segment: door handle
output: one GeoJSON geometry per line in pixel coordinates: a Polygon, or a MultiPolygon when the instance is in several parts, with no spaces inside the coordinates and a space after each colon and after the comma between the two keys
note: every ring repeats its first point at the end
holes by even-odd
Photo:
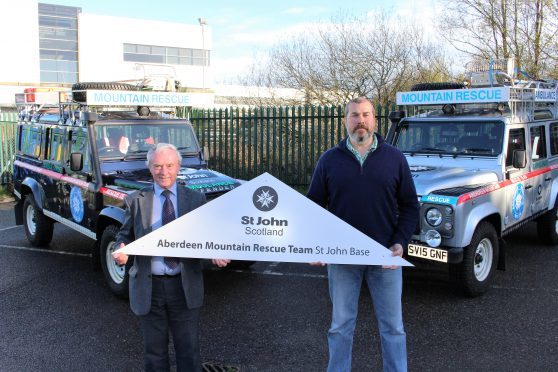
{"type": "Polygon", "coordinates": [[[525,189],[529,189],[533,187],[532,185],[529,185],[525,186],[525,189]]]}
{"type": "Polygon", "coordinates": [[[550,181],[553,179],[550,177],[548,177],[543,180],[546,182],[550,181]]]}

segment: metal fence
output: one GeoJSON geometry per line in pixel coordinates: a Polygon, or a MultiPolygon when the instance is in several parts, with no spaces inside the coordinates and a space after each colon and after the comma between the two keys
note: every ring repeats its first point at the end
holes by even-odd
{"type": "MultiPolygon", "coordinates": [[[[248,181],[264,172],[268,172],[289,185],[302,191],[306,189],[309,184],[315,164],[321,153],[338,143],[345,135],[345,130],[342,120],[344,113],[344,106],[294,106],[286,107],[233,108],[223,109],[195,109],[189,114],[201,146],[207,147],[209,154],[209,167],[225,174],[248,181]]],[[[17,114],[0,114],[0,134],[1,138],[0,165],[1,174],[0,185],[11,182],[13,159],[15,151],[16,126],[17,114]]],[[[377,106],[378,132],[383,135],[387,133],[389,126],[388,114],[397,107],[377,106]]]]}
{"type": "Polygon", "coordinates": [[[15,155],[16,141],[17,114],[11,113],[0,113],[0,185],[2,185],[10,183],[12,179],[13,163],[14,153],[15,155]]]}
{"type": "MultiPolygon", "coordinates": [[[[295,106],[291,107],[232,108],[226,109],[193,110],[189,115],[201,145],[207,147],[209,154],[209,167],[233,177],[249,180],[264,172],[268,172],[289,185],[302,191],[309,185],[315,164],[321,153],[338,143],[345,135],[345,128],[342,122],[344,114],[344,106],[295,106]]],[[[385,135],[389,127],[388,116],[391,108],[378,106],[376,109],[378,122],[378,132],[385,135]]]]}

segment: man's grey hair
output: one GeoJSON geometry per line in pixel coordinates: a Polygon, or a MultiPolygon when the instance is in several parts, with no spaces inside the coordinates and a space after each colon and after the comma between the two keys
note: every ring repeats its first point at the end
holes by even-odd
{"type": "Polygon", "coordinates": [[[346,118],[349,112],[349,105],[352,103],[361,104],[359,103],[369,102],[372,108],[372,113],[375,117],[375,109],[374,105],[370,99],[364,96],[360,96],[352,99],[348,101],[345,107],[345,116],[346,118]]]}
{"type": "Polygon", "coordinates": [[[175,152],[178,159],[179,164],[181,163],[182,159],[182,157],[180,153],[174,145],[167,143],[158,143],[155,145],[148,151],[146,164],[149,168],[150,166],[155,153],[162,150],[167,149],[173,150],[175,152]]]}

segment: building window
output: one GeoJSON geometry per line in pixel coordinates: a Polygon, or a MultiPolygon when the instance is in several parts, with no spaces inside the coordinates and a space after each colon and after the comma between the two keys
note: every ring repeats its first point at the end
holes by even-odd
{"type": "Polygon", "coordinates": [[[78,82],[78,15],[81,11],[81,8],[38,3],[39,19],[39,37],[40,59],[40,70],[41,82],[46,83],[56,83],[69,84],[78,82]]]}
{"type": "Polygon", "coordinates": [[[210,50],[170,47],[135,44],[129,44],[125,43],[123,46],[123,53],[124,61],[131,62],[136,62],[155,63],[180,65],[209,66],[210,62],[210,50]]]}

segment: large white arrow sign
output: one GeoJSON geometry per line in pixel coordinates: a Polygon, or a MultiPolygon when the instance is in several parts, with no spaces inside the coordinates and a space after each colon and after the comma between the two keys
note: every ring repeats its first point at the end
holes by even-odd
{"type": "Polygon", "coordinates": [[[221,258],[239,260],[294,262],[315,262],[352,264],[413,266],[404,259],[392,256],[389,250],[269,174],[265,173],[124,247],[119,251],[132,255],[165,256],[207,258],[221,258]]]}

